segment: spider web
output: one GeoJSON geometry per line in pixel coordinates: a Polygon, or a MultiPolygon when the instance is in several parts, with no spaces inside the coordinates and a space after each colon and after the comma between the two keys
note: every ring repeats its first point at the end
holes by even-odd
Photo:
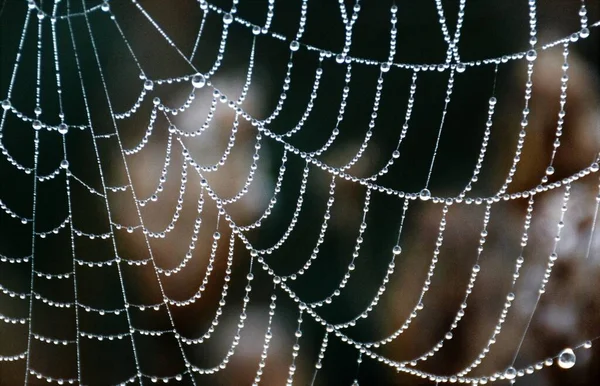
{"type": "MultiPolygon", "coordinates": [[[[445,47],[445,60],[415,64],[398,62],[398,18],[403,5],[390,4],[386,11],[389,44],[383,60],[367,59],[354,55],[351,49],[365,3],[339,3],[339,17],[344,33],[343,47],[335,52],[302,42],[314,1],[301,0],[295,34],[282,35],[272,28],[280,3],[270,0],[261,8],[262,23],[245,20],[238,0],[227,7],[201,0],[196,4],[201,16],[196,32],[169,30],[146,2],[30,1],[6,3],[2,17],[20,22],[2,52],[13,64],[4,78],[1,126],[2,174],[0,267],[0,332],[0,382],[78,384],[209,383],[215,374],[228,371],[236,356],[245,357],[244,341],[257,350],[252,363],[254,377],[243,381],[259,385],[270,366],[286,366],[287,383],[316,383],[328,364],[328,346],[338,344],[353,356],[352,379],[358,385],[361,363],[370,362],[428,382],[484,384],[532,376],[548,366],[573,367],[578,352],[591,347],[594,336],[574,343],[538,362],[519,364],[517,359],[535,312],[551,281],[573,189],[599,170],[597,156],[581,169],[561,179],[553,179],[565,121],[570,47],[588,38],[600,24],[589,23],[584,1],[578,6],[579,30],[543,45],[538,42],[536,1],[528,1],[528,49],[510,55],[471,61],[462,59],[459,50],[467,2],[461,0],[452,26],[441,0],[434,2],[445,47]],[[485,343],[462,369],[448,373],[426,366],[453,342],[485,266],[486,243],[496,208],[517,200],[526,205],[516,253],[511,259],[510,283],[485,343]],[[481,206],[474,255],[459,305],[443,336],[416,356],[401,360],[384,349],[405,335],[428,334],[411,327],[427,309],[429,289],[434,287],[450,212],[461,206],[481,206]],[[494,74],[484,106],[485,124],[478,127],[478,156],[467,183],[455,194],[437,194],[433,186],[442,151],[453,93],[464,75],[482,70],[494,74]],[[560,107],[548,164],[537,185],[518,191],[511,188],[527,139],[541,134],[528,133],[534,74],[539,56],[554,49],[562,52],[560,107]],[[408,316],[391,330],[380,327],[361,337],[352,328],[375,319],[382,302],[395,297],[394,275],[406,251],[408,220],[431,207],[441,217],[431,244],[428,269],[408,316]],[[499,188],[488,194],[472,195],[484,167],[499,99],[496,89],[498,74],[509,65],[520,64],[526,76],[519,129],[514,138],[511,164],[499,188]],[[536,198],[553,191],[562,192],[552,239],[526,326],[502,333],[512,310],[526,257],[536,198]],[[411,166],[409,137],[423,128],[412,127],[422,78],[443,74],[446,86],[437,103],[441,108],[423,165],[413,169],[422,177],[419,188],[410,190],[397,181],[394,169],[411,166]],[[261,119],[256,104],[262,95],[255,64],[264,41],[277,46],[286,62],[282,89],[274,108],[261,119]],[[399,107],[384,103],[384,91],[402,93],[406,108],[396,120],[391,144],[376,164],[369,162],[380,116],[399,107]],[[322,251],[342,209],[356,212],[351,239],[340,240],[350,257],[340,265],[322,251]],[[365,119],[355,121],[362,133],[357,144],[343,134],[348,122],[350,94],[373,92],[365,119]],[[251,43],[243,77],[225,77],[230,42],[238,34],[251,43]],[[473,376],[500,339],[515,343],[510,364],[473,376]],[[370,212],[390,203],[381,245],[369,244],[370,212]],[[362,203],[353,208],[335,208],[345,189],[359,191],[362,203]],[[313,73],[303,81],[296,64],[302,55],[313,61],[313,73]],[[325,122],[310,120],[321,100],[335,118],[325,122]],[[352,315],[331,307],[351,290],[352,315]],[[342,142],[351,154],[341,162],[329,156],[342,142]],[[337,90],[339,108],[322,95],[323,86],[337,90]],[[369,85],[352,82],[362,70],[373,73],[369,85]],[[278,318],[295,320],[292,332],[277,329],[278,318]],[[310,190],[318,183],[325,188],[325,200],[317,200],[310,190]],[[302,216],[307,210],[318,214],[305,231],[302,216]],[[137,27],[149,30],[143,39],[130,37],[137,27]],[[171,36],[184,33],[192,44],[180,44],[171,36]],[[300,345],[311,339],[319,344],[303,353],[300,345]],[[365,254],[377,259],[372,268],[362,264],[365,254]],[[206,32],[217,21],[222,31],[220,36],[206,32]],[[308,98],[301,100],[294,88],[306,89],[308,98]],[[307,242],[311,249],[294,255],[307,242]],[[109,53],[108,46],[119,46],[121,51],[109,53]],[[337,76],[335,87],[326,82],[337,76]],[[270,180],[268,168],[276,171],[270,180]]],[[[592,247],[596,218],[594,214],[587,254],[592,247]]],[[[598,212],[598,199],[585,210],[598,212]]]]}

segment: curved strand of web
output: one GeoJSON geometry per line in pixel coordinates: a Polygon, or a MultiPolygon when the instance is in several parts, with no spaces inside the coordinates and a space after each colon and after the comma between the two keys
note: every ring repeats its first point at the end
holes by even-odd
{"type": "Polygon", "coordinates": [[[220,238],[220,232],[215,232],[212,237],[213,240],[211,245],[211,249],[208,261],[206,267],[205,274],[201,284],[198,286],[198,290],[191,296],[183,300],[178,300],[168,297],[167,299],[170,304],[175,305],[180,307],[195,303],[199,299],[201,298],[210,280],[211,275],[214,269],[214,265],[216,258],[216,253],[218,249],[218,241],[220,238]]]}
{"type": "MultiPolygon", "coordinates": [[[[306,191],[306,185],[308,180],[309,170],[308,165],[306,165],[303,172],[302,180],[302,184],[300,188],[300,191],[295,210],[288,226],[281,238],[271,247],[257,250],[253,250],[253,254],[258,254],[262,255],[267,254],[271,254],[282,246],[289,237],[293,231],[298,220],[298,218],[302,208],[304,200],[304,195],[306,191]]],[[[244,235],[240,233],[240,237],[246,245],[251,245],[244,235]]],[[[233,224],[229,219],[228,221],[232,226],[233,224]]]]}
{"type": "MultiPolygon", "coordinates": [[[[350,321],[333,325],[333,329],[343,329],[354,326],[359,319],[366,319],[373,310],[387,289],[386,285],[389,281],[390,276],[394,273],[395,261],[401,250],[397,244],[392,251],[392,259],[388,265],[386,273],[378,290],[377,293],[366,308],[358,315],[352,319],[350,321]]],[[[409,203],[409,200],[404,200],[403,211],[398,237],[398,241],[400,239],[401,233],[409,203]]]]}
{"type": "MultiPolygon", "coordinates": [[[[147,198],[143,199],[138,199],[138,203],[143,207],[151,201],[157,201],[160,195],[164,189],[164,184],[167,180],[169,172],[169,167],[171,163],[172,140],[172,136],[171,133],[168,137],[166,147],[166,153],[164,159],[163,165],[160,176],[156,187],[153,192],[149,194],[147,198]]],[[[181,166],[185,169],[185,164],[181,166]]]]}
{"type": "Polygon", "coordinates": [[[375,122],[378,115],[377,113],[379,106],[379,102],[381,98],[381,93],[383,86],[383,73],[380,69],[379,78],[378,76],[375,98],[371,115],[371,119],[369,123],[369,127],[365,135],[365,137],[358,151],[349,162],[345,165],[339,168],[340,172],[346,171],[359,161],[362,156],[367,148],[369,143],[372,136],[372,130],[375,126],[375,122]]]}
{"type": "MultiPolygon", "coordinates": [[[[64,220],[60,222],[57,226],[47,231],[37,230],[34,232],[36,236],[38,236],[41,238],[45,238],[50,235],[54,234],[56,235],[57,234],[68,225],[70,220],[70,215],[69,217],[68,213],[64,220]]],[[[32,215],[32,224],[35,220],[32,215]]]]}
{"type": "Polygon", "coordinates": [[[307,153],[309,157],[314,157],[319,156],[323,153],[333,144],[339,133],[339,126],[344,117],[346,107],[347,103],[346,101],[348,97],[350,89],[349,85],[351,77],[351,71],[352,67],[350,63],[347,66],[345,80],[345,85],[342,90],[342,98],[340,103],[340,107],[338,111],[337,119],[334,127],[330,136],[324,145],[320,149],[307,153]]]}
{"type": "MultiPolygon", "coordinates": [[[[257,250],[253,248],[251,243],[246,237],[241,230],[235,223],[229,214],[226,214],[225,219],[228,221],[229,225],[251,252],[254,257],[258,256],[258,261],[263,265],[263,257],[260,255],[271,254],[277,249],[282,246],[290,235],[294,228],[301,210],[305,192],[308,175],[308,167],[305,167],[303,174],[303,180],[301,185],[298,199],[296,204],[296,208],[292,216],[290,223],[281,238],[272,246],[268,248],[257,250]]],[[[214,194],[210,197],[217,202],[220,199],[214,194]]]]}
{"type": "MultiPolygon", "coordinates": [[[[202,222],[202,215],[204,203],[204,190],[202,189],[199,196],[197,206],[197,215],[195,220],[193,229],[188,248],[183,258],[179,264],[174,268],[168,269],[157,267],[157,272],[163,274],[167,276],[178,273],[186,267],[188,262],[192,260],[193,256],[193,252],[192,252],[195,248],[202,222]]],[[[177,205],[182,207],[182,202],[177,205]]]]}
{"type": "Polygon", "coordinates": [[[464,308],[467,308],[467,302],[470,294],[471,294],[480,270],[479,262],[487,234],[487,225],[489,221],[489,216],[491,208],[491,204],[486,207],[486,212],[484,218],[484,223],[480,241],[479,243],[477,259],[473,266],[465,294],[459,310],[454,317],[449,330],[445,334],[443,338],[439,340],[437,344],[431,349],[418,357],[411,360],[400,362],[404,364],[409,364],[414,367],[418,362],[425,361],[434,356],[444,346],[445,342],[453,338],[453,331],[457,328],[465,314],[464,308]]]}
{"type": "MultiPolygon", "coordinates": [[[[181,137],[189,137],[187,138],[196,137],[200,137],[210,125],[215,116],[215,114],[217,107],[217,99],[221,92],[214,92],[210,107],[205,120],[201,127],[196,130],[191,132],[183,131],[175,126],[175,130],[174,133],[181,137]]],[[[165,117],[167,117],[167,107],[164,107],[165,113],[165,117]]],[[[161,105],[159,105],[159,110],[161,110],[161,105]]],[[[173,111],[171,108],[171,112],[173,111]]]]}
{"type": "MultiPolygon", "coordinates": [[[[302,10],[300,18],[299,25],[296,35],[296,39],[290,43],[290,55],[287,67],[286,74],[284,78],[284,82],[280,96],[276,106],[271,115],[262,121],[267,124],[271,124],[271,122],[277,118],[284,106],[287,95],[287,91],[289,90],[291,81],[291,73],[293,66],[293,60],[295,51],[300,47],[299,40],[303,34],[306,21],[306,0],[303,0],[302,6],[302,10]]],[[[289,137],[301,129],[301,124],[298,124],[295,129],[289,130],[291,131],[285,134],[289,137]]],[[[320,78],[319,69],[317,69],[317,74],[315,77],[315,82],[313,85],[313,93],[315,93],[315,88],[318,84],[318,78],[320,78]]],[[[322,55],[319,58],[319,68],[321,68],[322,62],[322,55]]],[[[270,24],[271,19],[267,19],[267,23],[270,24]]],[[[310,103],[314,99],[311,94],[310,103]]],[[[308,113],[313,108],[307,108],[308,113]]],[[[265,34],[265,28],[261,32],[265,34]]],[[[268,17],[273,16],[268,14],[268,17]]],[[[271,12],[271,6],[269,10],[271,12]]]]}
{"type": "Polygon", "coordinates": [[[460,198],[464,198],[469,191],[471,191],[473,184],[478,181],[478,176],[481,170],[485,158],[493,124],[492,118],[494,114],[497,101],[495,94],[498,67],[496,65],[494,75],[494,82],[492,94],[488,101],[488,117],[485,126],[486,126],[477,162],[473,171],[473,174],[470,180],[458,196],[460,198]]]}
{"type": "Polygon", "coordinates": [[[287,169],[285,165],[287,161],[287,151],[284,150],[282,158],[282,163],[279,169],[278,175],[275,186],[273,194],[269,202],[268,206],[263,213],[257,220],[250,224],[245,226],[238,226],[239,231],[248,231],[260,227],[263,221],[267,219],[270,215],[277,202],[277,198],[278,194],[281,190],[281,187],[283,182],[284,174],[287,169]]]}
{"type": "Polygon", "coordinates": [[[412,81],[410,88],[409,96],[407,104],[407,109],[405,115],[405,120],[395,149],[392,153],[391,158],[387,161],[386,165],[381,168],[378,172],[368,177],[368,180],[375,181],[380,177],[388,173],[389,169],[400,156],[400,152],[399,150],[402,143],[407,134],[409,126],[409,122],[412,115],[412,110],[414,105],[416,89],[417,72],[413,72],[412,81]]]}
{"type": "Polygon", "coordinates": [[[218,304],[219,304],[209,328],[198,338],[188,338],[181,336],[182,342],[188,345],[194,345],[201,344],[210,339],[215,330],[216,327],[219,323],[219,319],[223,312],[223,309],[226,304],[230,279],[231,281],[232,268],[234,253],[235,235],[232,233],[230,237],[228,257],[225,272],[224,282],[221,291],[221,297],[218,304]]]}
{"type": "MultiPolygon", "coordinates": [[[[232,197],[225,199],[219,197],[219,203],[222,205],[226,205],[234,203],[241,199],[249,192],[249,188],[251,187],[254,180],[254,176],[258,168],[257,161],[260,159],[259,152],[261,148],[261,144],[260,144],[262,137],[260,133],[257,133],[256,137],[255,152],[253,155],[253,161],[250,167],[249,173],[244,183],[242,190],[232,197]]],[[[201,170],[195,162],[192,157],[188,155],[186,159],[196,170],[205,182],[205,177],[201,174],[201,170]]],[[[212,189],[209,190],[209,194],[215,194],[212,189]]]]}
{"type": "MultiPolygon", "coordinates": [[[[219,160],[215,164],[209,165],[204,165],[204,166],[197,164],[201,171],[209,173],[218,171],[219,167],[224,166],[226,163],[231,151],[235,145],[236,138],[236,134],[238,130],[239,122],[239,115],[236,113],[227,146],[223,152],[219,160]]],[[[178,140],[183,148],[184,154],[189,155],[190,152],[179,137],[178,140]]]]}
{"type": "MultiPolygon", "coordinates": [[[[337,286],[335,290],[323,300],[307,303],[307,306],[314,308],[322,307],[326,304],[331,304],[334,297],[338,297],[341,293],[341,289],[344,289],[351,276],[351,273],[356,269],[355,262],[360,255],[360,250],[363,239],[363,234],[367,227],[366,220],[366,215],[369,210],[371,190],[367,189],[363,205],[363,212],[358,234],[355,242],[354,249],[351,260],[347,267],[343,278],[337,286]]],[[[328,205],[326,209],[326,215],[329,212],[330,206],[328,205]]],[[[282,284],[282,288],[289,288],[284,284],[282,284]]],[[[325,221],[324,224],[328,224],[325,221]]]]}
{"type": "Polygon", "coordinates": [[[20,257],[13,257],[1,254],[0,255],[0,262],[4,263],[17,264],[27,263],[30,262],[31,256],[32,255],[20,257]]]}
{"type": "Polygon", "coordinates": [[[37,178],[39,182],[43,182],[52,180],[58,176],[61,172],[63,169],[63,167],[59,166],[55,169],[55,170],[45,175],[40,175],[38,174],[36,178],[37,178]]]}
{"type": "MultiPolygon", "coordinates": [[[[266,360],[271,341],[273,337],[272,330],[272,322],[275,315],[276,303],[277,297],[274,293],[271,297],[271,301],[269,307],[269,314],[263,347],[257,371],[254,379],[253,386],[257,386],[260,382],[263,370],[266,366],[266,360]]],[[[276,289],[276,286],[273,287],[276,289]]]]}
{"type": "Polygon", "coordinates": [[[508,189],[509,185],[512,181],[513,177],[516,172],[523,146],[525,141],[526,129],[528,125],[528,121],[527,117],[529,113],[529,100],[531,96],[533,82],[532,78],[534,66],[534,61],[527,62],[527,79],[524,99],[525,99],[523,111],[522,113],[521,128],[512,164],[504,183],[496,195],[503,195],[508,189]]]}
{"type": "Polygon", "coordinates": [[[289,60],[287,66],[286,74],[284,78],[284,82],[282,86],[282,90],[281,92],[276,106],[270,115],[266,119],[261,120],[263,123],[270,124],[280,113],[284,106],[285,102],[287,99],[287,90],[289,90],[291,81],[291,75],[293,64],[294,51],[291,51],[289,60]]]}
{"type": "MultiPolygon", "coordinates": [[[[125,155],[130,156],[136,154],[143,150],[148,143],[151,136],[154,130],[157,117],[157,109],[155,105],[152,110],[147,128],[141,140],[133,147],[128,149],[124,149],[125,155]]],[[[170,142],[170,137],[169,140],[170,142]]]]}
{"type": "Polygon", "coordinates": [[[247,275],[247,284],[245,288],[245,295],[243,299],[243,303],[242,310],[239,316],[239,321],[237,327],[236,333],[233,338],[230,346],[226,354],[219,364],[210,368],[201,368],[191,365],[191,371],[201,374],[213,374],[225,369],[228,365],[230,358],[235,354],[235,350],[241,339],[241,333],[245,325],[245,321],[247,317],[246,311],[250,300],[250,293],[252,289],[251,282],[254,277],[252,271],[253,260],[251,258],[249,271],[247,275]]]}
{"type": "MultiPolygon", "coordinates": [[[[334,201],[335,183],[335,176],[332,176],[332,180],[330,184],[329,196],[327,201],[326,208],[322,223],[320,232],[318,236],[316,246],[314,247],[310,257],[304,264],[303,267],[298,270],[290,275],[284,276],[281,278],[284,280],[290,279],[295,280],[298,276],[302,276],[311,268],[312,262],[318,258],[318,254],[320,251],[319,246],[324,242],[327,229],[328,229],[329,220],[331,217],[330,211],[334,201]]],[[[364,217],[363,220],[364,223],[364,217]]]]}
{"type": "Polygon", "coordinates": [[[315,77],[312,88],[311,94],[305,110],[299,121],[293,128],[286,132],[281,135],[289,138],[300,131],[310,116],[314,106],[314,102],[317,98],[320,82],[323,72],[322,65],[324,56],[320,54],[319,59],[319,63],[317,68],[315,72],[315,77]]]}
{"type": "MultiPolygon", "coordinates": [[[[160,231],[153,231],[141,225],[134,226],[128,227],[127,226],[128,230],[142,229],[147,236],[151,238],[163,238],[170,232],[174,229],[175,225],[179,219],[182,208],[183,210],[183,205],[184,197],[187,185],[187,163],[183,163],[182,177],[179,194],[175,208],[168,225],[164,226],[166,227],[160,231]]],[[[112,225],[116,226],[125,227],[123,224],[115,223],[112,225]]],[[[152,199],[152,201],[157,201],[157,199],[152,199]]],[[[143,206],[140,202],[139,206],[143,206]]]]}
{"type": "Polygon", "coordinates": [[[5,214],[11,217],[12,218],[19,220],[19,221],[22,225],[26,225],[27,223],[32,221],[33,220],[17,213],[6,204],[0,199],[0,209],[5,212],[5,214]]]}
{"type": "Polygon", "coordinates": [[[239,97],[235,103],[237,105],[242,105],[246,98],[251,84],[255,61],[256,37],[254,37],[252,43],[251,51],[249,61],[246,78],[245,82],[242,88],[242,91],[239,97]]]}

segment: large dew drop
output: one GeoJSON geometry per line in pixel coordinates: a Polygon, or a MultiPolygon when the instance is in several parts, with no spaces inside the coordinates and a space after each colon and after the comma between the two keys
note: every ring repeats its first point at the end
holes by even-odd
{"type": "Polygon", "coordinates": [[[427,189],[425,188],[424,190],[423,188],[419,194],[419,198],[424,201],[426,201],[430,199],[431,197],[431,192],[427,189]]]}
{"type": "Polygon", "coordinates": [[[511,366],[505,370],[504,375],[505,379],[510,380],[512,380],[516,378],[517,374],[517,370],[513,367],[511,366]]]}
{"type": "Polygon", "coordinates": [[[569,369],[573,367],[575,365],[576,361],[576,356],[572,349],[570,348],[566,348],[559,354],[558,361],[558,365],[563,369],[569,369]]]}
{"type": "Polygon", "coordinates": [[[191,82],[194,88],[201,88],[205,86],[206,82],[206,81],[205,77],[201,74],[197,74],[192,77],[191,82]]]}

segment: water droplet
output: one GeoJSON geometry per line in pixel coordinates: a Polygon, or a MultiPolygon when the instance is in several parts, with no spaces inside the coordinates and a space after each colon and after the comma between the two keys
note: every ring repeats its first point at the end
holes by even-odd
{"type": "Polygon", "coordinates": [[[590,32],[589,28],[585,27],[587,28],[582,28],[580,32],[579,31],[579,35],[581,38],[585,38],[589,37],[590,33],[590,32]]]}
{"type": "Polygon", "coordinates": [[[300,45],[298,41],[295,40],[291,42],[289,47],[291,51],[298,51],[298,50],[300,47],[300,45]]]}
{"type": "Polygon", "coordinates": [[[402,248],[398,245],[395,245],[393,249],[393,253],[394,255],[398,255],[402,252],[402,248]]]}
{"type": "Polygon", "coordinates": [[[223,17],[223,20],[224,24],[228,25],[232,23],[233,21],[233,17],[231,13],[225,13],[223,17]]]}
{"type": "Polygon", "coordinates": [[[496,105],[497,101],[496,97],[491,97],[489,100],[489,104],[493,106],[496,105]]]}
{"type": "Polygon", "coordinates": [[[101,6],[101,10],[105,12],[108,12],[110,10],[110,6],[108,2],[106,0],[101,6]]]}
{"type": "Polygon", "coordinates": [[[466,68],[466,65],[463,63],[458,63],[456,67],[456,71],[459,73],[461,73],[465,72],[466,68]]]}
{"type": "Polygon", "coordinates": [[[381,71],[384,72],[384,73],[389,71],[391,67],[390,63],[384,62],[385,63],[381,63],[380,68],[381,71]]]}
{"type": "Polygon", "coordinates": [[[2,108],[5,110],[7,110],[11,108],[11,104],[9,100],[6,100],[2,101],[2,108]]]}
{"type": "Polygon", "coordinates": [[[591,164],[590,169],[592,172],[596,172],[600,169],[600,165],[597,163],[595,162],[591,164]]]}
{"type": "Polygon", "coordinates": [[[58,129],[57,129],[60,134],[67,134],[68,130],[68,126],[64,123],[62,123],[58,125],[58,129]]]}
{"type": "Polygon", "coordinates": [[[206,81],[205,77],[201,74],[197,74],[193,76],[191,81],[194,88],[201,88],[205,86],[206,82],[206,81]]]}
{"type": "Polygon", "coordinates": [[[66,169],[69,168],[69,162],[66,160],[62,160],[60,164],[60,166],[62,169],[66,169]]]}
{"type": "Polygon", "coordinates": [[[546,174],[549,175],[550,175],[554,174],[555,170],[553,166],[548,166],[546,170],[546,174]]]}
{"type": "Polygon", "coordinates": [[[532,50],[527,51],[526,55],[526,59],[529,61],[534,61],[537,57],[537,51],[534,49],[530,49],[532,50]]]}
{"type": "Polygon", "coordinates": [[[213,236],[213,237],[215,240],[219,240],[221,236],[219,232],[215,232],[213,236]]]}
{"type": "Polygon", "coordinates": [[[505,379],[510,380],[512,380],[516,378],[517,374],[517,370],[513,367],[511,366],[505,370],[504,375],[505,379]]]}
{"type": "Polygon", "coordinates": [[[34,130],[39,130],[42,128],[42,124],[41,121],[37,120],[35,120],[32,122],[32,126],[34,130]]]}
{"type": "Polygon", "coordinates": [[[344,63],[345,59],[345,55],[341,54],[338,54],[336,57],[336,61],[339,65],[340,64],[344,63]]]}
{"type": "Polygon", "coordinates": [[[575,365],[576,361],[576,356],[571,348],[567,348],[560,352],[558,359],[558,366],[564,369],[569,369],[573,367],[575,365]]]}
{"type": "Polygon", "coordinates": [[[419,198],[424,201],[426,201],[430,199],[431,197],[431,192],[427,189],[426,188],[422,190],[421,191],[419,194],[419,198]]]}
{"type": "Polygon", "coordinates": [[[144,83],[144,88],[149,91],[153,89],[154,85],[154,82],[150,80],[146,80],[144,83]]]}
{"type": "Polygon", "coordinates": [[[252,29],[252,33],[255,35],[259,35],[261,32],[261,28],[258,26],[254,26],[252,29]]]}
{"type": "Polygon", "coordinates": [[[453,336],[452,332],[447,332],[445,336],[446,341],[447,340],[451,340],[453,337],[453,336]]]}
{"type": "Polygon", "coordinates": [[[588,340],[589,341],[585,341],[583,345],[584,348],[587,349],[591,348],[592,346],[592,342],[588,340]]]}
{"type": "Polygon", "coordinates": [[[401,153],[397,150],[396,150],[392,153],[392,157],[396,159],[399,158],[400,154],[401,153]]]}

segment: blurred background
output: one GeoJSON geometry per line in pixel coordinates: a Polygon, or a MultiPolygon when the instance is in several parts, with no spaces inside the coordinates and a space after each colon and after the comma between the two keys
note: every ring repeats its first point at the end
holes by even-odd
{"type": "MultiPolygon", "coordinates": [[[[93,49],[95,43],[114,113],[124,113],[136,102],[143,84],[139,69],[116,26],[117,22],[148,79],[156,80],[136,112],[116,121],[124,149],[135,148],[152,125],[152,134],[142,150],[125,158],[146,227],[160,234],[175,219],[173,231],[148,240],[157,266],[169,271],[188,261],[181,271],[159,277],[169,298],[184,302],[197,294],[211,260],[214,267],[200,299],[170,310],[180,335],[198,339],[211,327],[222,295],[225,275],[230,275],[227,299],[211,340],[184,347],[189,361],[200,368],[218,365],[231,347],[242,307],[251,255],[239,239],[235,239],[233,261],[228,261],[230,229],[192,167],[183,168],[182,143],[200,165],[217,163],[235,131],[235,143],[224,167],[206,174],[207,182],[221,198],[234,197],[245,185],[255,151],[257,129],[220,102],[211,114],[212,88],[198,88],[188,109],[167,119],[160,110],[152,122],[153,97],[174,108],[184,104],[193,90],[189,81],[156,82],[195,73],[132,2],[110,1],[114,21],[101,9],[90,14],[91,38],[84,17],[71,17],[75,48],[65,19],[56,22],[65,121],[75,124],[89,123],[74,54],[78,53],[91,118],[96,136],[115,132],[93,49]],[[171,123],[186,133],[200,129],[210,114],[214,116],[201,136],[168,141],[171,123]],[[201,228],[193,229],[201,205],[201,228]],[[220,234],[215,252],[210,256],[216,232],[220,234]],[[168,173],[152,200],[163,171],[168,173]],[[185,193],[180,195],[185,174],[185,193]]],[[[487,239],[479,263],[482,267],[463,319],[441,351],[416,367],[440,375],[456,373],[475,360],[491,336],[509,291],[517,296],[495,345],[473,375],[488,375],[510,367],[528,322],[553,244],[564,191],[558,189],[536,196],[524,262],[514,289],[512,285],[527,205],[526,198],[492,205],[487,239]]],[[[470,196],[491,196],[500,188],[512,164],[524,103],[526,65],[523,60],[477,67],[457,74],[429,187],[434,196],[458,196],[471,178],[483,139],[490,96],[498,98],[485,162],[470,196]]],[[[560,350],[599,336],[600,237],[591,233],[598,193],[598,177],[593,173],[573,185],[552,277],[532,319],[514,366],[520,368],[557,354],[560,350]]],[[[461,305],[477,253],[485,206],[451,205],[436,270],[418,316],[397,340],[375,351],[401,362],[423,355],[444,337],[461,305]]],[[[296,34],[302,1],[276,1],[270,30],[289,38],[283,42],[235,22],[230,25],[221,65],[210,82],[233,101],[242,95],[254,46],[251,84],[242,108],[254,117],[266,120],[278,106],[290,57],[289,43],[296,34]]],[[[140,262],[150,258],[148,245],[140,228],[115,230],[115,239],[72,237],[68,226],[56,234],[35,238],[35,270],[55,275],[73,271],[73,257],[96,265],[75,266],[77,301],[98,309],[122,309],[123,297],[116,263],[97,265],[115,257],[140,262]]],[[[266,386],[286,383],[298,321],[298,308],[255,262],[251,296],[241,340],[225,371],[195,377],[199,385],[250,385],[258,369],[272,294],[278,295],[272,339],[261,381],[266,386]]],[[[402,248],[386,291],[371,314],[345,331],[358,341],[381,340],[400,328],[416,306],[431,263],[443,206],[414,200],[409,206],[400,239],[402,248]]],[[[351,56],[386,61],[389,54],[390,6],[398,6],[396,63],[443,63],[447,54],[434,1],[363,1],[352,34],[351,56]]],[[[589,38],[570,43],[566,116],[550,182],[572,175],[595,161],[600,144],[599,33],[592,27],[589,38]]],[[[372,191],[359,255],[347,286],[318,312],[331,323],[344,323],[366,310],[376,294],[388,269],[402,216],[403,200],[372,191]]],[[[350,264],[363,218],[366,188],[359,184],[337,179],[327,232],[308,271],[288,285],[306,302],[322,301],[338,287],[350,264]]],[[[416,193],[424,188],[442,116],[449,72],[420,71],[409,127],[393,166],[377,182],[393,189],[416,193]]],[[[537,187],[549,162],[557,125],[563,60],[562,45],[537,52],[525,148],[509,193],[537,187]]],[[[325,330],[304,314],[294,384],[341,385],[423,385],[433,382],[402,374],[368,357],[357,367],[358,352],[331,334],[321,368],[313,381],[314,369],[325,330]]],[[[526,51],[529,29],[527,1],[467,1],[458,52],[465,62],[526,51]]],[[[213,11],[204,16],[196,1],[137,0],[158,25],[203,74],[214,66],[222,37],[223,17],[213,11]]],[[[377,120],[366,153],[348,172],[361,178],[375,174],[390,160],[404,123],[413,71],[394,67],[385,76],[377,120]]],[[[331,175],[311,165],[301,213],[287,242],[264,259],[278,276],[292,275],[309,260],[318,240],[329,195],[331,175]]],[[[371,117],[380,67],[353,64],[344,114],[336,141],[319,159],[337,168],[349,163],[362,145],[371,117]]],[[[65,137],[70,172],[97,192],[103,192],[98,159],[107,186],[124,186],[129,180],[116,137],[97,140],[98,157],[89,130],[70,128],[65,137]]],[[[326,143],[337,121],[347,67],[325,58],[317,97],[302,130],[288,140],[302,151],[315,151],[326,143]]],[[[80,337],[82,384],[122,383],[136,372],[129,338],[106,340],[80,337]]],[[[226,208],[238,226],[254,223],[272,203],[282,162],[283,146],[262,135],[257,167],[247,196],[226,208]]],[[[282,183],[269,217],[244,234],[257,250],[274,245],[288,228],[298,201],[305,160],[288,153],[282,183]]],[[[283,110],[267,126],[273,133],[285,133],[296,126],[305,112],[319,64],[319,54],[302,47],[295,54],[283,110]]],[[[344,29],[337,1],[309,1],[303,43],[336,53],[343,49],[344,29]]],[[[185,368],[174,335],[149,336],[134,333],[142,373],[164,378],[185,368]]],[[[0,16],[0,100],[6,97],[28,2],[3,0],[0,16]]],[[[600,372],[600,352],[594,344],[590,350],[577,350],[577,364],[567,372],[554,366],[517,381],[517,385],[595,385],[600,372]]],[[[31,17],[11,98],[12,107],[30,117],[36,105],[37,18],[31,17]]],[[[580,30],[580,1],[554,0],[537,4],[538,46],[580,30]]],[[[71,178],[72,226],[88,234],[110,231],[105,199],[71,178]]],[[[34,370],[54,378],[77,378],[77,355],[74,343],[63,345],[32,339],[30,364],[34,370]]],[[[36,230],[51,230],[64,220],[68,210],[64,173],[37,185],[36,230]]],[[[5,156],[0,158],[0,200],[15,212],[32,217],[33,177],[16,169],[5,156]]],[[[54,127],[60,123],[50,21],[42,20],[41,120],[54,127]]],[[[34,298],[32,330],[40,335],[73,342],[76,332],[74,308],[56,308],[34,298]]],[[[161,304],[162,298],[152,265],[122,265],[122,281],[130,304],[161,304]]],[[[3,149],[22,165],[33,167],[33,129],[10,110],[1,131],[3,149]]],[[[31,255],[31,228],[3,212],[0,216],[0,258],[31,255]]],[[[128,332],[126,316],[78,310],[79,330],[101,336],[128,332]]],[[[62,136],[54,130],[41,130],[38,175],[52,173],[63,159],[62,136]]],[[[140,219],[130,190],[106,193],[113,222],[137,228],[140,219]]],[[[34,290],[46,298],[65,303],[74,302],[73,277],[65,279],[34,276],[34,290]]],[[[19,293],[29,293],[31,265],[0,262],[0,287],[19,293]]],[[[0,322],[0,356],[21,353],[27,347],[28,327],[0,322]]],[[[164,305],[157,310],[130,308],[131,324],[142,330],[166,330],[171,327],[164,305]]],[[[256,25],[265,25],[269,1],[241,0],[236,15],[256,25]]],[[[27,317],[30,302],[0,292],[0,314],[15,318],[27,317]]],[[[0,385],[22,385],[26,361],[0,362],[0,385]]],[[[442,1],[451,37],[455,29],[459,1],[442,1]]],[[[82,1],[62,1],[58,14],[83,12],[82,1]]],[[[600,3],[587,0],[588,25],[600,20],[600,3]]],[[[210,0],[217,8],[231,9],[231,0],[210,0]]],[[[52,14],[53,1],[35,2],[52,14]]],[[[98,1],[85,1],[86,8],[102,4],[98,1]]],[[[344,1],[349,16],[355,3],[344,1]]],[[[30,384],[47,383],[30,375],[30,384]]]]}

